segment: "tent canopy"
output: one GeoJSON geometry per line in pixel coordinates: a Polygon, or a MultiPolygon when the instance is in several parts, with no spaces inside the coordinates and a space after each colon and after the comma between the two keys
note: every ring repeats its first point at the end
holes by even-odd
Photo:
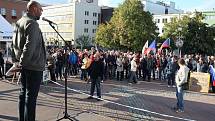
{"type": "Polygon", "coordinates": [[[13,28],[11,24],[6,20],[5,19],[5,18],[0,15],[0,40],[3,41],[1,40],[5,37],[12,37],[13,33],[13,28]]]}

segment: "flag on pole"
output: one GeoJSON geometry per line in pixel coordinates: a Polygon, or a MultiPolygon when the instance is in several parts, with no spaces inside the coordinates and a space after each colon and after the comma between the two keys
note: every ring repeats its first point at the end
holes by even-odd
{"type": "Polygon", "coordinates": [[[154,40],[147,49],[146,52],[147,55],[150,51],[153,51],[155,54],[156,50],[156,41],[154,40]]]}
{"type": "Polygon", "coordinates": [[[215,86],[215,70],[211,64],[209,67],[210,69],[209,70],[211,77],[212,85],[215,86]]]}
{"type": "Polygon", "coordinates": [[[165,47],[166,48],[170,47],[170,38],[167,38],[163,43],[160,48],[159,50],[161,50],[165,47]]]}
{"type": "Polygon", "coordinates": [[[162,53],[162,49],[165,48],[171,47],[170,46],[170,38],[167,38],[163,43],[159,49],[158,50],[158,54],[161,54],[162,53]]]}
{"type": "Polygon", "coordinates": [[[146,51],[148,47],[148,40],[147,40],[142,49],[142,55],[145,55],[146,53],[146,51]]]}

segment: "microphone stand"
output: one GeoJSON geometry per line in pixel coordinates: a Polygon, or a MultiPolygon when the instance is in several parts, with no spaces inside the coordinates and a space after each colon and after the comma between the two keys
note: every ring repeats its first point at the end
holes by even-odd
{"type": "MultiPolygon", "coordinates": [[[[69,119],[71,121],[79,121],[77,120],[73,117],[70,117],[70,116],[67,111],[67,78],[68,68],[68,64],[66,64],[66,67],[64,72],[65,86],[65,99],[64,97],[65,103],[65,107],[64,116],[62,118],[55,120],[58,121],[65,119],[69,119]]],[[[54,27],[50,21],[49,24],[55,31],[60,37],[64,42],[67,48],[68,46],[70,48],[69,44],[64,40],[64,39],[55,28],[55,25],[54,27]]]]}

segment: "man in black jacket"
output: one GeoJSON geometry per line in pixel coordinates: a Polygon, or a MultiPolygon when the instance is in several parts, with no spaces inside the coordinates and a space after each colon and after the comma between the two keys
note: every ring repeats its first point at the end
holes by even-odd
{"type": "Polygon", "coordinates": [[[42,7],[38,2],[34,1],[30,1],[27,6],[27,12],[22,18],[17,21],[13,37],[12,48],[12,58],[13,62],[17,64],[21,69],[21,80],[20,78],[21,83],[20,88],[21,86],[19,97],[19,121],[35,121],[36,103],[37,98],[40,86],[40,84],[43,78],[43,72],[45,69],[46,57],[46,53],[44,41],[42,35],[42,33],[37,22],[42,14],[42,7]]]}
{"type": "Polygon", "coordinates": [[[89,73],[91,81],[90,97],[88,97],[88,99],[92,99],[94,94],[95,86],[97,90],[97,95],[98,99],[96,100],[100,101],[99,97],[100,99],[101,97],[101,90],[100,86],[102,75],[103,77],[103,67],[104,69],[103,63],[100,59],[99,61],[100,57],[100,54],[98,53],[97,52],[94,56],[94,60],[91,65],[89,69],[89,73]]]}

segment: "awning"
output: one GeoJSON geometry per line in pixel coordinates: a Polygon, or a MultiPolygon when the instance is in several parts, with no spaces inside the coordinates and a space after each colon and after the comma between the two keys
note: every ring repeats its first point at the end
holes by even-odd
{"type": "Polygon", "coordinates": [[[0,15],[0,41],[9,41],[10,39],[10,42],[13,34],[13,28],[11,24],[3,17],[0,15]]]}

